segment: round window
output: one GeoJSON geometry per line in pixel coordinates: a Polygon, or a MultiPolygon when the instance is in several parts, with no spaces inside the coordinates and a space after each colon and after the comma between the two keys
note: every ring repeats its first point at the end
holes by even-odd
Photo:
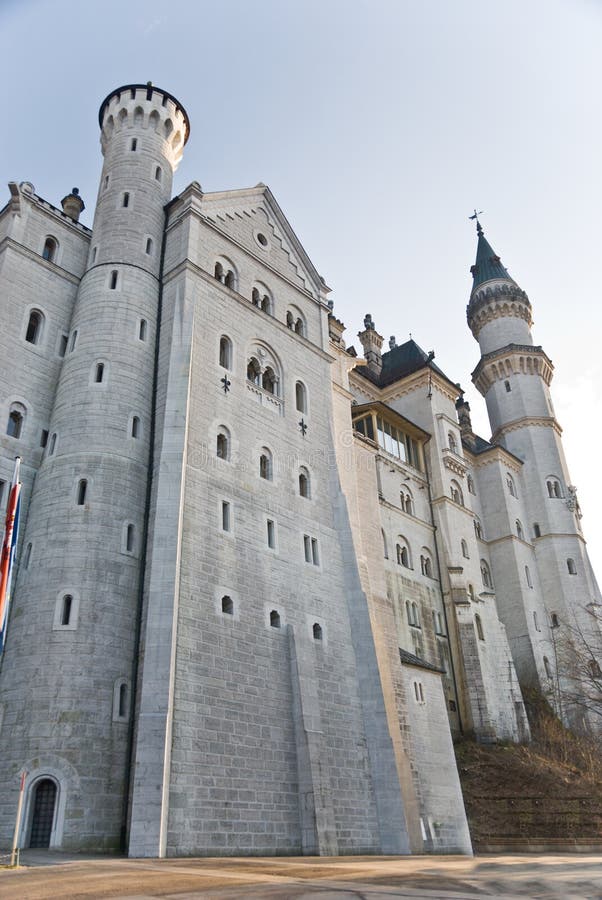
{"type": "Polygon", "coordinates": [[[267,247],[268,243],[268,241],[266,237],[263,233],[259,232],[257,235],[257,239],[260,244],[264,247],[267,247]]]}

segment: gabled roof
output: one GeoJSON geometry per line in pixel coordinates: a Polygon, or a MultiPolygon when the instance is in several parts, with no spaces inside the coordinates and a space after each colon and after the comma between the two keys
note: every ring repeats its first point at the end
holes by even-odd
{"type": "Polygon", "coordinates": [[[279,204],[268,186],[260,182],[255,187],[223,191],[203,193],[203,198],[209,205],[213,201],[225,201],[229,200],[263,204],[269,216],[273,218],[286,244],[296,257],[314,286],[316,293],[326,295],[332,290],[318,272],[293,229],[279,204]]]}
{"type": "Polygon", "coordinates": [[[385,387],[424,368],[430,368],[456,388],[456,386],[433,361],[434,354],[425,352],[412,338],[411,339],[403,344],[394,347],[382,355],[382,369],[379,375],[366,368],[354,370],[380,387],[385,387]]]}

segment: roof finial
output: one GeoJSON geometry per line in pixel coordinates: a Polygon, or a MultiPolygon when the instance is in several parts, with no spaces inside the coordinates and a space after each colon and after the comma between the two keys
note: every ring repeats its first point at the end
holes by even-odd
{"type": "Polygon", "coordinates": [[[483,230],[481,226],[479,221],[478,216],[484,212],[482,210],[477,212],[477,210],[475,207],[473,215],[468,218],[471,220],[476,220],[476,225],[477,233],[480,237],[483,233],[483,230]]]}

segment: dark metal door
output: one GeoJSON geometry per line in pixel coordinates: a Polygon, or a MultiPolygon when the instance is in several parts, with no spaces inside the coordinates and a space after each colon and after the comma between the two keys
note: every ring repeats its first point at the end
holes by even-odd
{"type": "Polygon", "coordinates": [[[53,821],[57,789],[55,783],[49,779],[43,779],[36,785],[33,806],[33,811],[29,846],[33,848],[44,848],[49,847],[53,821]]]}

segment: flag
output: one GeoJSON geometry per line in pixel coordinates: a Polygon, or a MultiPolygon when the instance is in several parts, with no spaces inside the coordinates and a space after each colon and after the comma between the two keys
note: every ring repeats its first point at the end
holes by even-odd
{"type": "Polygon", "coordinates": [[[9,610],[11,582],[18,538],[20,506],[21,485],[19,478],[21,460],[18,456],[15,461],[15,468],[8,500],[0,561],[0,653],[4,650],[9,610]]]}

